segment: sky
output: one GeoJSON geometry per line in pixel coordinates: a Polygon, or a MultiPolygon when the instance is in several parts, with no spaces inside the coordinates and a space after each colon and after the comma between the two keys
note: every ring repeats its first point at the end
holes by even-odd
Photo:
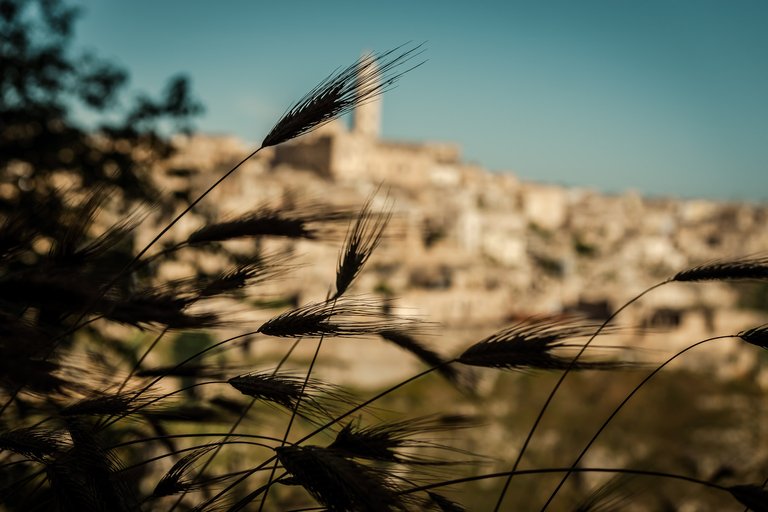
{"type": "Polygon", "coordinates": [[[425,64],[403,77],[383,98],[383,136],[390,139],[458,142],[466,160],[498,172],[513,172],[522,179],[592,188],[611,193],[634,190],[646,195],[768,202],[768,2],[757,0],[556,0],[487,2],[421,1],[358,2],[295,0],[291,2],[164,0],[79,0],[83,13],[76,27],[76,44],[112,59],[130,72],[132,89],[159,93],[168,78],[181,72],[190,77],[196,95],[207,109],[196,124],[199,131],[235,134],[257,145],[284,111],[332,71],[355,61],[365,50],[382,52],[408,42],[425,42],[425,64]]]}

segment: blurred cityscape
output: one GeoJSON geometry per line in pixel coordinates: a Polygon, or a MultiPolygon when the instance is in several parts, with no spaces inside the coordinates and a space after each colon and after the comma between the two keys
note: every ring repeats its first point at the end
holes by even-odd
{"type": "MultiPolygon", "coordinates": [[[[303,202],[359,207],[379,187],[375,206],[395,213],[386,238],[361,280],[356,291],[393,297],[398,309],[440,325],[443,350],[468,341],[444,333],[491,333],[494,328],[531,315],[579,313],[600,321],[636,294],[690,266],[717,259],[753,255],[768,248],[768,205],[642,197],[632,191],[617,195],[518,180],[512,173],[494,173],[462,160],[460,148],[452,143],[391,141],[380,138],[381,102],[370,102],[354,113],[350,128],[340,119],[292,142],[259,152],[216,190],[203,207],[209,218],[228,219],[260,206],[284,207],[303,202]]],[[[661,348],[670,354],[698,340],[718,334],[732,334],[764,323],[768,297],[765,286],[712,283],[694,286],[677,283],[660,288],[621,315],[618,324],[641,329],[632,342],[633,347],[661,348]]],[[[195,196],[252,150],[244,141],[229,136],[195,135],[175,139],[179,151],[169,166],[157,173],[160,188],[179,196],[195,196]]],[[[283,282],[275,293],[288,294],[298,303],[324,298],[332,278],[343,233],[328,244],[294,242],[292,249],[310,264],[296,270],[300,276],[293,290],[283,282]]],[[[715,347],[687,356],[682,364],[726,378],[752,376],[768,387],[768,374],[760,369],[759,353],[741,343],[724,341],[715,347]]],[[[376,372],[360,364],[352,349],[345,348],[359,378],[376,380],[376,372]]],[[[201,225],[201,217],[189,216],[180,228],[187,234],[201,225]]],[[[184,275],[183,262],[169,263],[169,274],[184,275]]]]}

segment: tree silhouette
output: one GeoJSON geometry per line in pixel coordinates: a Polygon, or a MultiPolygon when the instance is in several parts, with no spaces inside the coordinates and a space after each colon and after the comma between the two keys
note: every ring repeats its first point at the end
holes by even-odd
{"type": "Polygon", "coordinates": [[[141,93],[126,105],[124,99],[129,78],[126,71],[92,53],[73,50],[73,30],[79,11],[60,0],[0,0],[0,178],[0,213],[25,212],[19,216],[41,233],[54,235],[62,229],[61,223],[66,206],[64,198],[74,193],[105,189],[123,204],[136,200],[156,200],[157,196],[148,177],[148,169],[173,153],[168,138],[173,132],[191,130],[191,119],[202,111],[202,106],[191,96],[189,81],[182,75],[171,78],[159,99],[141,93]],[[96,121],[87,126],[75,120],[75,111],[85,112],[96,121]]]}

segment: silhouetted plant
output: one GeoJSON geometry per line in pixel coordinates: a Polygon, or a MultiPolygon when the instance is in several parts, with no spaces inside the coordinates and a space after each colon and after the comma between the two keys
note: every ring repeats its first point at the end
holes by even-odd
{"type": "MultiPolygon", "coordinates": [[[[81,80],[81,96],[91,106],[105,108],[125,76],[110,67],[83,77],[58,46],[36,48],[23,29],[29,28],[24,2],[0,2],[0,15],[7,38],[0,46],[4,112],[11,112],[0,146],[17,152],[1,169],[7,178],[22,163],[33,170],[16,179],[16,190],[3,205],[6,214],[0,229],[0,390],[3,400],[0,424],[0,502],[5,510],[251,510],[306,505],[308,497],[328,511],[466,510],[462,503],[440,489],[489,479],[502,482],[495,508],[514,507],[516,496],[506,496],[511,478],[561,474],[561,481],[542,508],[546,509],[569,475],[600,473],[683,482],[711,490],[755,511],[768,510],[768,493],[758,484],[721,485],[718,481],[656,469],[581,467],[582,458],[624,405],[670,362],[706,342],[728,337],[766,348],[766,325],[696,342],[665,361],[644,378],[611,413],[570,466],[517,468],[562,381],[572,372],[641,370],[645,366],[615,356],[626,352],[606,346],[582,356],[599,334],[624,332],[608,323],[642,296],[667,283],[767,278],[765,257],[719,261],[687,269],[637,295],[599,326],[576,317],[532,317],[487,335],[451,358],[420,340],[425,323],[392,315],[391,300],[349,295],[383,236],[392,215],[389,199],[377,212],[373,195],[357,211],[319,204],[285,209],[260,206],[238,218],[205,224],[180,242],[152,248],[213,189],[262,148],[290,141],[376,97],[412,68],[423,47],[413,44],[365,57],[328,77],[284,114],[259,146],[165,224],[148,244],[134,250],[132,237],[140,218],[130,216],[94,235],[99,212],[116,208],[105,203],[113,184],[124,188],[127,196],[143,191],[132,161],[125,160],[121,183],[83,166],[79,186],[55,192],[45,180],[62,162],[39,162],[30,156],[31,146],[69,148],[76,154],[92,146],[104,167],[111,145],[150,145],[163,156],[165,146],[152,124],[164,115],[184,120],[198,109],[188,99],[185,82],[174,82],[164,103],[141,99],[120,129],[102,127],[96,132],[66,126],[67,138],[51,141],[20,127],[45,120],[44,132],[66,123],[61,77],[51,75],[53,69],[81,80]],[[483,469],[499,453],[475,453],[455,444],[458,433],[481,427],[482,420],[449,408],[438,415],[400,414],[375,408],[377,402],[433,372],[466,394],[476,393],[475,370],[559,373],[559,380],[549,394],[509,470],[494,473],[483,469]],[[225,300],[247,309],[246,292],[281,278],[294,268],[290,254],[250,254],[245,262],[229,255],[230,268],[214,275],[200,274],[168,281],[155,274],[153,263],[185,251],[224,251],[219,244],[236,238],[330,240],[333,225],[349,224],[326,300],[293,306],[243,333],[219,341],[200,333],[223,324],[237,325],[219,305],[225,300]],[[325,339],[368,337],[399,346],[428,368],[362,401],[348,391],[312,376],[325,339]],[[286,343],[281,362],[226,357],[227,349],[269,337],[286,343]],[[284,371],[283,366],[299,342],[317,344],[305,374],[284,371]],[[20,68],[11,58],[11,50],[42,61],[19,86],[20,68]],[[153,332],[135,347],[129,339],[110,340],[106,328],[126,325],[122,333],[153,332]],[[154,358],[175,331],[181,331],[171,363],[154,358]]],[[[618,477],[581,500],[575,511],[616,510],[642,493],[618,477]]],[[[50,0],[40,4],[45,25],[66,41],[74,12],[50,0]]]]}

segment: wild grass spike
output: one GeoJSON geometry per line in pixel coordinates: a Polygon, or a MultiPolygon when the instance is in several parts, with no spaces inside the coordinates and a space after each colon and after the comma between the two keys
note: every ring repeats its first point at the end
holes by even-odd
{"type": "Polygon", "coordinates": [[[201,457],[216,448],[219,444],[209,444],[197,448],[179,459],[171,468],[159,481],[151,495],[156,498],[179,493],[190,488],[192,482],[185,482],[183,479],[201,457]]]}
{"type": "Polygon", "coordinates": [[[288,110],[276,124],[262,142],[264,148],[282,143],[306,133],[352,110],[363,103],[370,101],[391,88],[402,75],[421,64],[417,64],[405,70],[399,69],[404,65],[422,53],[422,44],[405,50],[403,46],[380,54],[367,54],[350,66],[330,75],[288,110]]]}
{"type": "Polygon", "coordinates": [[[235,220],[216,223],[206,225],[194,232],[187,238],[186,243],[191,244],[199,244],[224,241],[248,237],[272,236],[276,237],[316,239],[316,232],[308,226],[306,219],[290,217],[280,211],[263,208],[242,216],[235,220]]]}
{"type": "Polygon", "coordinates": [[[320,239],[321,235],[327,235],[330,230],[329,226],[338,223],[347,221],[353,217],[353,212],[320,204],[307,204],[302,206],[279,208],[268,206],[263,206],[232,220],[208,224],[195,231],[186,239],[185,244],[197,245],[243,238],[272,237],[314,240],[320,239]]]}
{"type": "Polygon", "coordinates": [[[366,202],[348,233],[339,257],[335,283],[336,291],[331,299],[337,299],[343,295],[358,275],[380,242],[383,233],[391,217],[391,209],[377,215],[371,212],[371,206],[373,195],[366,202]]]}
{"type": "Polygon", "coordinates": [[[324,383],[316,379],[310,379],[305,383],[305,378],[288,374],[263,371],[247,374],[231,378],[228,382],[233,387],[245,395],[250,396],[258,400],[279,405],[289,411],[293,411],[299,403],[301,409],[313,415],[319,414],[327,417],[334,408],[332,402],[349,403],[349,398],[333,385],[324,383]]]}
{"type": "Polygon", "coordinates": [[[85,416],[118,415],[127,415],[138,409],[140,409],[146,412],[146,406],[150,404],[155,400],[152,396],[146,395],[137,398],[135,391],[127,391],[119,394],[106,394],[99,396],[94,391],[93,395],[85,398],[63,408],[59,411],[59,415],[64,417],[85,416]]]}
{"type": "Polygon", "coordinates": [[[739,332],[737,336],[747,343],[766,349],[768,349],[768,324],[764,324],[764,325],[739,332]]]}
{"type": "Polygon", "coordinates": [[[335,451],[316,446],[285,446],[276,449],[278,460],[292,477],[295,483],[305,488],[313,497],[330,511],[343,512],[362,511],[377,512],[410,511],[408,496],[401,496],[399,486],[384,472],[361,464],[341,456],[335,451]]]}
{"type": "MultiPolygon", "coordinates": [[[[583,345],[567,342],[573,339],[589,337],[595,332],[597,326],[577,319],[547,318],[532,318],[504,329],[476,343],[463,352],[455,361],[467,365],[494,368],[515,369],[563,370],[571,366],[572,358],[561,352],[579,348],[583,345]]],[[[610,370],[631,366],[626,363],[614,361],[580,361],[575,362],[573,369],[582,370],[610,370]]]]}
{"type": "Polygon", "coordinates": [[[336,452],[345,457],[403,464],[428,465],[462,464],[467,461],[449,462],[445,460],[422,456],[417,453],[418,449],[434,448],[440,450],[452,450],[446,446],[440,445],[427,439],[438,432],[448,432],[475,425],[474,420],[465,417],[463,423],[456,421],[444,423],[439,415],[379,424],[366,427],[361,427],[352,422],[346,424],[337,434],[335,439],[327,448],[336,452]]]}
{"type": "Polygon", "coordinates": [[[758,280],[768,278],[768,256],[752,258],[744,258],[732,260],[718,260],[687,269],[676,274],[671,280],[675,281],[685,282],[698,281],[723,280],[734,280],[749,279],[758,280]]]}
{"type": "Polygon", "coordinates": [[[259,327],[258,332],[266,335],[278,337],[347,337],[377,334],[393,327],[414,327],[418,324],[412,320],[387,317],[382,311],[384,303],[380,301],[361,298],[342,298],[342,299],[309,304],[289,311],[272,318],[259,327]]]}

